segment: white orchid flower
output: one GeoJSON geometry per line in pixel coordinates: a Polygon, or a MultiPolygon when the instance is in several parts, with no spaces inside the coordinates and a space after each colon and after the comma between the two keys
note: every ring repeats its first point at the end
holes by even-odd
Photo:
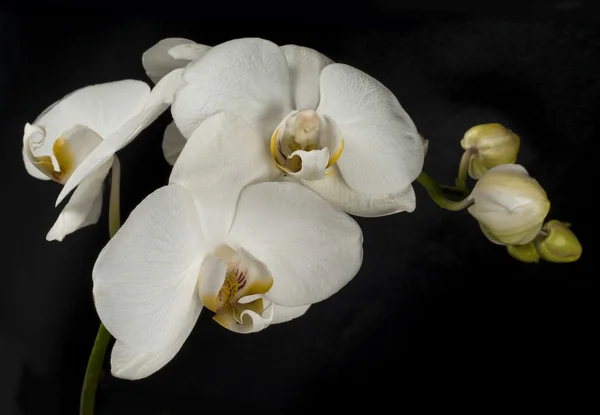
{"type": "Polygon", "coordinates": [[[230,330],[241,333],[257,332],[272,324],[290,320],[304,314],[311,304],[324,300],[338,291],[358,273],[362,260],[362,232],[355,221],[311,191],[296,183],[269,182],[268,154],[264,153],[264,140],[252,126],[233,114],[220,113],[210,117],[195,130],[174,166],[168,185],[155,191],[138,206],[100,254],[93,271],[95,305],[102,321],[117,341],[111,357],[112,373],[120,378],[139,379],[154,373],[170,361],[182,346],[204,307],[215,313],[214,320],[230,330]]]}
{"type": "Polygon", "coordinates": [[[182,69],[177,69],[166,76],[151,90],[145,82],[126,80],[89,86],[75,91],[49,107],[31,124],[27,123],[24,130],[23,145],[23,158],[26,169],[33,177],[44,180],[54,180],[64,186],[56,202],[56,206],[73,190],[77,188],[47,235],[45,239],[62,241],[65,236],[83,227],[97,222],[101,211],[103,182],[113,163],[113,155],[137,136],[141,131],[155,120],[172,102],[174,93],[181,83],[182,69]]]}
{"type": "Polygon", "coordinates": [[[166,159],[173,161],[189,136],[207,117],[224,110],[236,114],[259,130],[272,157],[271,163],[287,176],[299,181],[348,213],[368,217],[381,216],[415,209],[415,196],[411,184],[421,171],[424,155],[423,144],[414,124],[392,93],[383,85],[368,75],[348,65],[334,63],[327,57],[312,49],[291,45],[280,47],[263,39],[237,39],[209,48],[184,39],[165,39],[146,52],[143,60],[147,73],[157,76],[168,61],[165,71],[176,65],[186,68],[183,77],[187,84],[176,95],[172,109],[175,125],[167,129],[163,146],[166,159]]]}

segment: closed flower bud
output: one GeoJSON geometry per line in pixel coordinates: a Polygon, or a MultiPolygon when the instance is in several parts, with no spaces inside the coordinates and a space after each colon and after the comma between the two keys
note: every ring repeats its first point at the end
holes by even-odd
{"type": "Polygon", "coordinates": [[[546,235],[538,237],[535,241],[536,248],[542,258],[550,262],[563,263],[578,261],[582,253],[582,247],[574,233],[570,230],[568,225],[556,220],[551,220],[544,225],[542,229],[546,235]]]}
{"type": "Polygon", "coordinates": [[[474,179],[480,179],[490,169],[499,165],[515,163],[520,145],[520,137],[500,124],[494,123],[490,124],[484,124],[473,127],[466,132],[461,142],[462,149],[473,152],[469,163],[468,170],[469,175],[474,179]]]}
{"type": "Polygon", "coordinates": [[[536,263],[540,261],[540,256],[536,250],[534,243],[532,242],[523,245],[508,245],[507,248],[508,253],[514,258],[522,262],[529,263],[536,263]]]}
{"type": "Polygon", "coordinates": [[[475,203],[468,208],[470,214],[478,220],[482,230],[488,239],[495,243],[503,245],[523,245],[532,241],[538,234],[550,207],[550,203],[545,192],[538,182],[529,176],[526,170],[521,165],[507,164],[492,168],[477,182],[469,198],[475,203]]]}

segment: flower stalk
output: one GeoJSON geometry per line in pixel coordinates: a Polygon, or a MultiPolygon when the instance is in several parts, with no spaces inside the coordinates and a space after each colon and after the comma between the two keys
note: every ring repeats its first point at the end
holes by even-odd
{"type": "MultiPolygon", "coordinates": [[[[444,209],[455,211],[464,210],[473,204],[473,200],[466,198],[459,201],[450,200],[445,195],[444,188],[423,171],[417,178],[417,180],[427,191],[431,199],[439,206],[444,209]]],[[[458,192],[464,191],[468,192],[468,189],[464,189],[457,188],[458,192]]],[[[449,189],[453,190],[455,189],[451,188],[449,189]]]]}
{"type": "MultiPolygon", "coordinates": [[[[109,343],[111,339],[111,335],[101,322],[99,327],[89,359],[84,378],[80,400],[80,415],[94,415],[94,410],[96,393],[101,374],[105,356],[109,343]]],[[[120,174],[121,172],[120,163],[117,156],[114,156],[110,184],[109,209],[109,234],[111,239],[114,236],[120,227],[120,174]]]]}

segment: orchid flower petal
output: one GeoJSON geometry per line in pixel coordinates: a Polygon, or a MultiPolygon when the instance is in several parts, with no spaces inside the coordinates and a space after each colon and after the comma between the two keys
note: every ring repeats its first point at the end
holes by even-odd
{"type": "Polygon", "coordinates": [[[166,160],[170,165],[174,165],[176,161],[184,147],[187,141],[179,131],[173,121],[166,127],[163,137],[162,148],[163,154],[166,160]]]}
{"type": "Polygon", "coordinates": [[[172,108],[172,115],[179,129],[185,137],[189,138],[199,125],[206,119],[217,112],[226,111],[234,113],[259,130],[264,140],[268,140],[278,123],[291,109],[291,97],[288,66],[284,54],[277,45],[262,39],[245,38],[229,41],[211,48],[200,58],[188,65],[184,74],[184,81],[188,84],[177,92],[172,108]]]}
{"type": "Polygon", "coordinates": [[[398,193],[378,196],[372,196],[359,193],[349,187],[336,166],[332,166],[328,170],[324,179],[316,181],[311,181],[303,180],[302,183],[309,188],[321,195],[324,199],[348,213],[356,216],[367,217],[379,217],[402,212],[413,212],[416,206],[416,198],[412,185],[407,186],[406,188],[398,193]]]}
{"type": "Polygon", "coordinates": [[[22,155],[25,167],[28,173],[35,178],[43,180],[51,180],[50,176],[36,166],[36,156],[33,155],[31,147],[32,141],[35,143],[44,142],[45,132],[42,128],[33,126],[27,122],[24,128],[23,142],[22,155]]]}
{"type": "Polygon", "coordinates": [[[310,305],[306,305],[294,307],[287,307],[275,304],[271,305],[274,309],[273,312],[273,316],[271,324],[277,324],[287,322],[293,319],[303,316],[306,312],[309,309],[310,305]]]}
{"type": "Polygon", "coordinates": [[[202,307],[196,290],[201,261],[208,249],[208,244],[204,238],[193,199],[188,190],[176,185],[169,185],[161,188],[151,194],[135,208],[121,228],[100,253],[93,270],[94,293],[96,309],[101,320],[114,337],[136,351],[157,353],[175,345],[180,337],[197,319],[202,307]]]}
{"type": "Polygon", "coordinates": [[[188,43],[186,44],[180,44],[168,49],[167,53],[174,59],[185,61],[192,61],[199,58],[207,51],[212,47],[206,45],[194,43],[188,43]]]}
{"type": "Polygon", "coordinates": [[[77,124],[86,126],[104,138],[116,131],[134,115],[142,109],[150,95],[150,89],[146,83],[134,80],[119,81],[94,85],[80,89],[68,95],[38,117],[33,124],[42,126],[45,130],[51,146],[54,140],[77,124]]]}
{"type": "Polygon", "coordinates": [[[301,110],[306,109],[316,109],[319,103],[319,79],[322,69],[334,62],[326,56],[310,48],[293,45],[285,45],[281,47],[288,63],[290,74],[290,80],[292,87],[292,92],[294,108],[301,110]]]}
{"type": "Polygon", "coordinates": [[[193,193],[200,212],[202,227],[208,240],[223,240],[231,225],[240,191],[246,186],[253,183],[270,180],[280,175],[271,162],[267,149],[267,144],[252,127],[236,115],[228,113],[217,113],[201,124],[188,141],[173,168],[169,183],[176,183],[187,188],[193,193]]]}
{"type": "MultiPolygon", "coordinates": [[[[174,56],[169,52],[175,48],[191,45],[198,46],[204,46],[207,51],[209,47],[202,45],[198,45],[191,40],[180,38],[167,38],[161,40],[143,53],[142,58],[142,63],[148,77],[156,84],[167,74],[176,69],[185,67],[194,58],[182,57],[178,55],[174,56]]],[[[193,56],[200,57],[199,53],[193,56]]]]}
{"type": "Polygon", "coordinates": [[[424,151],[422,142],[413,122],[401,106],[395,96],[383,85],[368,75],[350,66],[342,64],[330,64],[322,70],[320,79],[321,97],[318,112],[332,117],[338,125],[343,134],[345,146],[338,163],[341,172],[348,185],[359,193],[373,196],[398,193],[405,189],[419,175],[423,165],[424,151]]]}
{"type": "Polygon", "coordinates": [[[178,336],[170,346],[158,352],[149,352],[137,351],[129,347],[124,343],[118,340],[116,341],[111,354],[111,372],[113,376],[124,379],[131,380],[138,380],[149,376],[161,369],[172,360],[179,351],[192,331],[197,320],[192,313],[186,318],[184,324],[178,336]]]}
{"type": "Polygon", "coordinates": [[[249,253],[267,266],[274,278],[274,284],[265,296],[277,304],[292,307],[310,304],[326,299],[339,290],[357,274],[362,262],[362,231],[354,220],[313,192],[298,184],[278,182],[251,185],[242,191],[233,224],[228,237],[235,245],[244,247],[249,253]]]}
{"type": "Polygon", "coordinates": [[[77,230],[89,225],[96,223],[100,217],[102,204],[103,184],[112,164],[112,160],[109,160],[83,181],[74,192],[70,199],[63,209],[55,223],[46,236],[47,241],[62,241],[66,235],[70,234],[77,230]]]}
{"type": "Polygon", "coordinates": [[[153,122],[166,110],[171,103],[176,90],[180,87],[182,81],[181,77],[183,70],[178,68],[162,78],[149,95],[144,108],[138,113],[125,122],[119,129],[104,139],[73,172],[65,184],[57,199],[56,206],[83,180],[97,168],[112,157],[116,152],[125,146],[132,140],[145,128],[153,122]]]}

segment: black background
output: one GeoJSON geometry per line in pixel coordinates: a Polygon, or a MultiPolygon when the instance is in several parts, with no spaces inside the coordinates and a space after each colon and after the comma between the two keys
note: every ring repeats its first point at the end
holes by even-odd
{"type": "MultiPolygon", "coordinates": [[[[237,37],[260,36],[280,44],[293,43],[315,48],[337,61],[356,66],[390,87],[431,145],[424,169],[439,181],[452,183],[462,151],[458,142],[469,126],[499,121],[522,136],[520,161],[545,188],[552,202],[550,217],[571,222],[585,250],[581,260],[574,264],[522,264],[509,257],[503,248],[487,242],[467,212],[452,213],[437,208],[417,184],[417,211],[378,219],[357,219],[364,231],[365,260],[358,276],[335,296],[311,308],[304,317],[254,335],[239,335],[226,331],[204,314],[182,350],[166,368],[143,381],[131,382],[103,376],[97,398],[97,414],[178,414],[239,411],[254,413],[303,413],[316,410],[400,411],[442,403],[448,410],[474,408],[484,413],[505,404],[517,409],[557,403],[580,404],[590,397],[591,380],[597,376],[592,363],[597,354],[596,285],[591,269],[596,246],[596,209],[600,92],[600,28],[588,3],[575,1],[523,4],[490,1],[474,10],[464,2],[455,2],[454,10],[426,1],[408,5],[390,1],[367,6],[330,9],[318,3],[300,2],[283,9],[215,4],[216,12],[179,6],[177,1],[129,9],[79,10],[46,7],[0,11],[0,120],[3,168],[0,303],[0,414],[77,414],[80,386],[98,322],[91,297],[91,271],[95,258],[108,239],[106,211],[97,225],[75,232],[61,243],[44,241],[60,210],[53,207],[60,185],[35,180],[26,173],[21,160],[22,128],[57,98],[86,85],[129,78],[147,80],[141,64],[141,53],[164,37],[184,37],[212,45],[237,37]]],[[[160,151],[162,133],[170,118],[168,112],[118,155],[122,162],[122,218],[150,193],[167,182],[170,170],[160,151]]]]}

